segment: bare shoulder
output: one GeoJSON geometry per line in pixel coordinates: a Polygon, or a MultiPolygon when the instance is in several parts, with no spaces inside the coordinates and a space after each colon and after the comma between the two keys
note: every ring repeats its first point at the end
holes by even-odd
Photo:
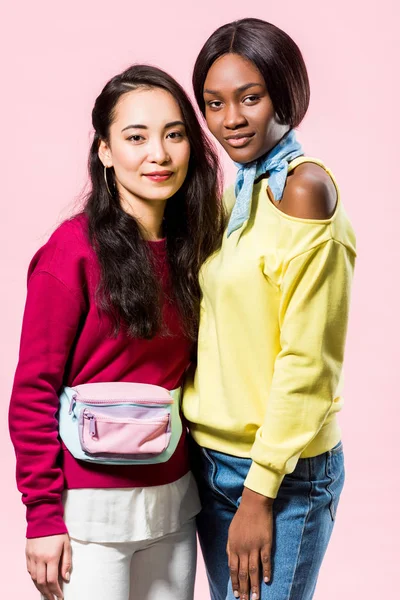
{"type": "Polygon", "coordinates": [[[321,220],[330,218],[335,210],[337,199],[337,192],[334,184],[328,173],[321,167],[314,163],[301,163],[293,172],[289,174],[283,197],[280,203],[276,205],[281,211],[290,216],[307,219],[314,219],[321,220]]]}

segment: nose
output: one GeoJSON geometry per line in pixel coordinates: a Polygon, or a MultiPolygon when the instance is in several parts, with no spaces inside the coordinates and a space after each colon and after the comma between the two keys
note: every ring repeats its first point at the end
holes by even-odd
{"type": "Polygon", "coordinates": [[[227,106],[226,111],[224,117],[224,127],[228,128],[233,130],[243,126],[247,125],[247,121],[244,115],[241,113],[240,108],[236,103],[232,103],[227,106]]]}
{"type": "Polygon", "coordinates": [[[159,164],[164,164],[170,161],[170,157],[162,140],[156,140],[154,139],[149,146],[148,161],[159,164]]]}

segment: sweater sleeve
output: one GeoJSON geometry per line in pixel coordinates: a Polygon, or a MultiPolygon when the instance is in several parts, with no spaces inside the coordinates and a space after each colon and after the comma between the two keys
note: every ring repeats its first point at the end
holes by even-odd
{"type": "Polygon", "coordinates": [[[354,266],[354,254],[342,243],[331,239],[291,259],[288,263],[282,277],[280,308],[280,349],[275,362],[273,377],[263,425],[259,429],[251,452],[252,464],[245,482],[245,486],[263,495],[275,498],[284,476],[294,471],[300,455],[321,429],[335,401],[342,366],[348,318],[351,280],[354,266]]]}
{"type": "Polygon", "coordinates": [[[58,396],[63,380],[65,366],[78,329],[83,309],[78,297],[61,281],[51,273],[40,270],[32,273],[28,280],[28,291],[22,328],[19,359],[12,392],[9,414],[9,422],[11,438],[15,448],[17,464],[16,474],[18,487],[27,510],[27,537],[31,538],[64,533],[67,531],[63,519],[63,508],[61,498],[64,487],[63,474],[59,464],[61,447],[58,435],[58,423],[56,415],[59,403],[58,396]]]}

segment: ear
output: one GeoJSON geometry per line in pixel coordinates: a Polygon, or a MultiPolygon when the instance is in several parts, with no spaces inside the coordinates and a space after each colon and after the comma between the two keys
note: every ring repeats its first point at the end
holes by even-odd
{"type": "Polygon", "coordinates": [[[113,166],[111,150],[108,145],[106,141],[102,140],[101,140],[99,144],[98,153],[100,160],[104,166],[108,168],[113,166]]]}

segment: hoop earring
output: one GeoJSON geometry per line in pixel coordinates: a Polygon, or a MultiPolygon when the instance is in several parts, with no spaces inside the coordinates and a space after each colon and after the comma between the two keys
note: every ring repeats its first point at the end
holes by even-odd
{"type": "Polygon", "coordinates": [[[104,178],[107,189],[109,194],[112,199],[113,197],[113,196],[111,192],[108,184],[107,175],[107,166],[104,166],[104,178]]]}

